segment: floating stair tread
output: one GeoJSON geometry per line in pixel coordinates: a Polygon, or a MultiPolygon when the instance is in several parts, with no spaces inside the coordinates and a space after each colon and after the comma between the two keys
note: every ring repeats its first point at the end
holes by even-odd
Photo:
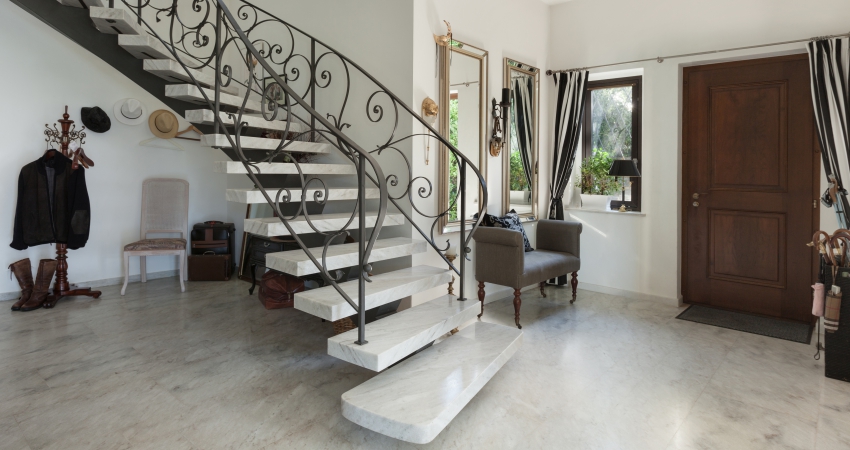
{"type": "MultiPolygon", "coordinates": [[[[366,308],[371,309],[415,294],[451,281],[451,275],[449,270],[430,266],[416,266],[382,274],[371,277],[372,282],[366,283],[366,308]]],[[[354,310],[332,285],[321,288],[302,292],[296,294],[294,304],[296,309],[330,321],[334,321],[356,314],[354,310]]],[[[358,287],[358,280],[347,281],[339,284],[340,288],[355,302],[359,304],[358,287]]]]}
{"type": "MultiPolygon", "coordinates": [[[[260,116],[248,115],[243,115],[241,119],[242,123],[247,123],[249,127],[285,132],[287,129],[291,132],[299,133],[307,128],[301,124],[296,122],[289,123],[284,120],[274,120],[270,121],[260,116]]],[[[186,111],[185,118],[190,122],[195,124],[210,125],[215,125],[214,116],[214,112],[208,109],[203,110],[192,110],[186,111]]],[[[237,115],[225,112],[220,112],[220,119],[222,123],[229,126],[233,125],[237,115]]]]}
{"type": "Polygon", "coordinates": [[[93,7],[102,7],[106,4],[101,0],[58,0],[59,3],[65,6],[68,6],[87,9],[93,7]]]}
{"type": "MultiPolygon", "coordinates": [[[[279,218],[262,218],[258,219],[244,219],[244,232],[265,236],[286,236],[290,234],[286,227],[282,224],[279,218]]],[[[321,231],[336,231],[341,229],[349,220],[352,214],[346,213],[311,215],[311,221],[314,226],[321,231]]],[[[288,222],[296,234],[307,233],[316,233],[302,216],[288,222]]],[[[384,226],[404,225],[404,215],[400,213],[387,213],[384,222],[384,226]]],[[[377,213],[367,213],[366,227],[371,228],[376,224],[377,213]]],[[[355,217],[348,229],[354,230],[358,229],[359,219],[355,217]]]]}
{"type": "MultiPolygon", "coordinates": [[[[300,164],[300,168],[303,173],[309,175],[352,175],[356,174],[356,167],[348,164],[333,164],[308,163],[304,164],[300,164]]],[[[299,174],[298,167],[293,163],[255,163],[256,167],[260,174],[273,174],[278,175],[282,174],[295,175],[299,174]]],[[[243,163],[238,161],[217,161],[214,168],[216,173],[239,174],[249,174],[243,163]]]]}
{"type": "MultiPolygon", "coordinates": [[[[304,250],[289,251],[266,254],[266,267],[281,272],[297,276],[304,276],[320,272],[304,250]]],[[[427,252],[427,241],[399,237],[397,238],[381,239],[376,241],[370,255],[370,262],[386,260],[427,252]]],[[[359,242],[328,246],[325,262],[328,270],[358,266],[359,242]]],[[[309,248],[310,252],[318,261],[322,262],[323,247],[309,248]]]]}
{"type": "Polygon", "coordinates": [[[142,35],[143,31],[142,26],[137,23],[138,17],[129,11],[122,8],[90,7],[90,17],[99,31],[108,34],[117,34],[142,35]]]}
{"type": "MultiPolygon", "coordinates": [[[[183,82],[194,83],[192,77],[200,84],[214,89],[215,83],[215,75],[191,68],[185,68],[178,62],[172,59],[145,59],[143,63],[143,69],[167,81],[176,82],[183,82]]],[[[233,86],[221,87],[221,92],[232,95],[238,95],[239,92],[237,88],[233,86]]]]}
{"type": "MultiPolygon", "coordinates": [[[[333,146],[327,143],[322,143],[299,141],[287,141],[284,151],[291,152],[323,154],[330,153],[333,146]]],[[[281,139],[274,139],[242,136],[239,140],[243,150],[260,150],[271,151],[276,149],[281,142],[281,139]]],[[[217,148],[233,148],[226,135],[222,134],[208,134],[201,137],[200,145],[203,146],[217,148]]]]}
{"type": "MultiPolygon", "coordinates": [[[[193,84],[176,84],[174,85],[166,85],[166,96],[195,104],[203,105],[209,107],[209,105],[202,94],[202,89],[193,84]]],[[[224,93],[220,93],[220,104],[237,108],[241,108],[244,98],[239,96],[224,93]]],[[[259,101],[249,99],[245,105],[245,110],[253,112],[261,112],[261,105],[259,101]]],[[[215,90],[203,88],[203,92],[207,95],[211,102],[215,100],[215,90]]]]}
{"type": "Polygon", "coordinates": [[[118,36],[118,44],[135,57],[139,59],[160,59],[164,60],[173,59],[173,55],[168,50],[166,46],[157,38],[147,33],[139,35],[131,35],[127,34],[118,36]]]}
{"type": "MultiPolygon", "coordinates": [[[[350,390],[342,395],[342,415],[355,423],[376,432],[401,440],[417,444],[425,444],[431,442],[515,353],[522,343],[522,332],[516,328],[483,322],[476,322],[444,341],[421,352],[350,390]]],[[[367,340],[371,340],[367,332],[367,340]]]]}
{"type": "MultiPolygon", "coordinates": [[[[259,189],[228,189],[226,192],[227,201],[245,204],[260,204],[268,202],[259,189]]],[[[327,201],[357,200],[358,188],[337,188],[335,189],[328,189],[328,196],[327,201]]],[[[319,200],[323,200],[325,193],[324,189],[307,189],[307,202],[316,201],[314,196],[318,193],[323,197],[319,200]]],[[[300,188],[292,188],[288,191],[292,197],[292,202],[300,202],[304,191],[300,188]]],[[[276,199],[279,191],[282,191],[280,195],[281,201],[285,198],[286,190],[274,188],[267,190],[272,200],[276,199]]],[[[377,199],[380,195],[380,190],[376,188],[366,189],[366,199],[377,199]]]]}
{"type": "Polygon", "coordinates": [[[367,345],[359,345],[354,342],[358,340],[358,330],[354,329],[328,339],[328,354],[343,360],[374,371],[382,371],[468,321],[474,319],[481,309],[477,301],[458,301],[456,296],[446,295],[366,325],[366,333],[367,345]]]}

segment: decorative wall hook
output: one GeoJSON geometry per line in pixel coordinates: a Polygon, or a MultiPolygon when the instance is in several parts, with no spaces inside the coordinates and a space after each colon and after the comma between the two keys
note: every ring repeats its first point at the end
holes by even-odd
{"type": "Polygon", "coordinates": [[[441,46],[450,46],[452,39],[452,30],[451,26],[449,22],[444,20],[443,22],[447,25],[447,34],[441,36],[435,35],[434,38],[436,43],[441,46]]]}

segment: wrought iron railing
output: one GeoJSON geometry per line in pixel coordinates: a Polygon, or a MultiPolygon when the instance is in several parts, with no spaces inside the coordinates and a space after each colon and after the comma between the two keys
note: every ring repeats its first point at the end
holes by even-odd
{"type": "MultiPolygon", "coordinates": [[[[365,287],[371,271],[370,254],[380,232],[390,203],[396,208],[460,278],[459,298],[464,299],[464,277],[473,233],[479,225],[487,204],[487,189],[483,176],[474,164],[399,98],[356,63],[314,37],[247,1],[237,0],[236,15],[220,0],[164,1],[160,6],[152,0],[121,0],[123,7],[135,13],[144,29],[164,44],[184,69],[208,70],[216,74],[213,96],[199,89],[213,113],[215,134],[224,134],[252,180],[291,235],[312,261],[327,284],[333,286],[357,313],[359,330],[358,343],[365,344],[365,287]],[[320,230],[314,223],[306,206],[310,200],[324,205],[330,194],[327,185],[319,177],[306,177],[296,156],[298,141],[325,142],[336,149],[339,157],[356,167],[358,196],[346,224],[335,231],[320,230]],[[428,212],[422,203],[432,197],[435,185],[425,177],[415,177],[411,162],[400,148],[411,144],[415,136],[436,140],[460,168],[455,199],[444,211],[428,212]],[[326,257],[329,246],[339,238],[351,234],[356,219],[359,247],[359,302],[355,302],[339,285],[343,271],[327,269],[326,257]],[[247,123],[243,121],[249,101],[259,101],[265,121],[284,121],[286,125],[276,148],[250,159],[242,148],[242,139],[247,123]],[[259,163],[283,160],[294,164],[299,174],[300,188],[282,188],[273,199],[257,177],[262,174],[259,163]],[[451,243],[438,244],[434,234],[440,219],[459,206],[454,202],[460,202],[460,267],[445,257],[451,243]],[[326,237],[321,258],[316,258],[293,229],[290,221],[302,217],[313,231],[326,237]],[[477,219],[468,223],[466,182],[470,172],[478,181],[482,194],[477,219]],[[369,233],[366,226],[366,183],[378,187],[377,215],[369,233]],[[221,104],[222,88],[238,87],[242,107],[230,108],[221,104]],[[295,214],[283,215],[282,205],[293,204],[293,189],[301,188],[301,201],[295,214]],[[404,132],[404,124],[415,122],[426,128],[427,133],[404,132]],[[434,219],[427,233],[415,222],[414,217],[434,219]],[[396,155],[403,164],[387,162],[390,154],[396,155]],[[387,175],[384,167],[400,167],[387,175]],[[351,105],[362,103],[362,114],[351,105]],[[307,192],[316,189],[311,200],[307,192]],[[220,112],[225,112],[228,121],[223,120],[220,112]]],[[[191,72],[187,70],[194,83],[202,88],[191,72]]]]}

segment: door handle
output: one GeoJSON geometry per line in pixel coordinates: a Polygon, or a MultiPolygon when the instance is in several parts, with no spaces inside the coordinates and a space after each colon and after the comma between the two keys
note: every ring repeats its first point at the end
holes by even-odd
{"type": "MultiPolygon", "coordinates": [[[[698,200],[702,194],[703,197],[704,196],[710,194],[708,193],[694,193],[692,196],[692,197],[694,200],[698,200]]],[[[696,204],[695,206],[697,206],[696,204]]]]}

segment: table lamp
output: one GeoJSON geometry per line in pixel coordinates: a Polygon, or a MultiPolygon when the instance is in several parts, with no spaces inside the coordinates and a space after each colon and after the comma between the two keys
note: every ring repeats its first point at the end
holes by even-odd
{"type": "MultiPolygon", "coordinates": [[[[609,170],[608,175],[611,176],[624,178],[631,177],[640,177],[641,175],[639,169],[638,169],[636,160],[630,159],[625,159],[623,160],[614,160],[609,170]]],[[[614,201],[611,202],[611,208],[614,209],[619,205],[618,211],[622,212],[626,212],[625,189],[625,180],[622,187],[622,199],[620,202],[614,201]]]]}

